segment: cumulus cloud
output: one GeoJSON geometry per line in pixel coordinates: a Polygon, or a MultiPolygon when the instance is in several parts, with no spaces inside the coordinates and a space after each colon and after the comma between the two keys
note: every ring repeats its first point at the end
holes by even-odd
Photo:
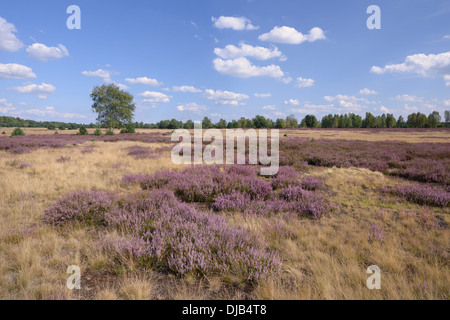
{"type": "Polygon", "coordinates": [[[31,57],[41,61],[46,61],[54,59],[58,59],[69,56],[69,52],[64,45],[60,44],[56,47],[47,47],[46,45],[39,43],[35,43],[27,47],[26,51],[31,57]]]}
{"type": "Polygon", "coordinates": [[[412,95],[405,94],[403,95],[397,95],[397,96],[393,98],[398,101],[413,102],[423,102],[423,99],[412,95]]]}
{"type": "MultiPolygon", "coordinates": [[[[445,81],[450,80],[450,51],[439,54],[418,54],[407,56],[404,62],[400,64],[387,65],[383,67],[374,66],[371,68],[371,72],[376,74],[395,73],[405,73],[416,74],[423,77],[443,76],[445,81]]],[[[447,82],[446,85],[450,85],[447,82]]]]}
{"type": "Polygon", "coordinates": [[[243,57],[231,60],[225,60],[218,58],[213,61],[215,69],[220,73],[233,76],[245,78],[254,77],[273,77],[277,78],[282,77],[284,73],[279,66],[275,65],[271,65],[262,67],[256,66],[251,64],[250,61],[243,57]]]}
{"type": "Polygon", "coordinates": [[[207,89],[204,93],[204,96],[206,99],[215,101],[216,104],[229,105],[245,105],[242,101],[243,100],[249,99],[249,96],[244,94],[234,93],[235,92],[217,90],[217,91],[211,89],[207,89]]]}
{"type": "Polygon", "coordinates": [[[445,75],[444,78],[445,83],[446,81],[446,86],[450,86],[450,75],[445,75]]]}
{"type": "Polygon", "coordinates": [[[56,87],[50,84],[42,83],[41,85],[33,84],[25,84],[25,85],[13,88],[15,90],[21,93],[28,94],[33,94],[38,95],[38,97],[43,99],[47,98],[47,96],[52,94],[56,91],[56,87]]]}
{"type": "Polygon", "coordinates": [[[145,92],[139,94],[139,96],[144,97],[143,102],[155,105],[155,104],[166,103],[170,102],[170,97],[160,92],[145,91],[145,92]]]}
{"type": "Polygon", "coordinates": [[[418,111],[418,108],[414,106],[413,107],[409,107],[408,103],[407,105],[406,103],[404,107],[406,111],[411,111],[409,112],[414,111],[418,111]]]}
{"type": "Polygon", "coordinates": [[[36,76],[32,71],[32,69],[23,65],[13,63],[11,64],[1,64],[0,62],[0,79],[23,79],[21,80],[36,78],[36,76]]]}
{"type": "Polygon", "coordinates": [[[444,100],[443,103],[445,106],[450,106],[450,99],[448,100],[444,100]]]}
{"type": "Polygon", "coordinates": [[[297,78],[295,86],[299,88],[310,87],[314,86],[315,81],[312,79],[308,79],[300,77],[298,78],[297,78]]]}
{"type": "Polygon", "coordinates": [[[82,74],[89,77],[97,77],[101,78],[106,82],[111,82],[111,72],[106,70],[99,69],[96,71],[83,71],[82,74]]]}
{"type": "Polygon", "coordinates": [[[284,104],[287,105],[300,105],[300,104],[299,100],[295,99],[291,99],[284,101],[284,104]]]}
{"type": "Polygon", "coordinates": [[[270,98],[272,96],[271,93],[255,93],[254,96],[258,98],[263,98],[261,99],[270,98]]]}
{"type": "Polygon", "coordinates": [[[192,86],[173,86],[172,89],[173,92],[177,92],[188,93],[186,92],[193,93],[197,93],[201,92],[201,90],[192,86]]]}
{"type": "Polygon", "coordinates": [[[215,48],[214,53],[221,58],[226,59],[235,59],[243,57],[249,57],[254,58],[260,60],[267,60],[273,58],[278,58],[282,61],[285,61],[287,59],[277,47],[267,48],[259,46],[254,46],[243,43],[241,43],[239,47],[232,45],[228,45],[224,48],[215,48]]]}
{"type": "Polygon", "coordinates": [[[197,103],[189,103],[187,104],[183,104],[178,106],[177,109],[179,111],[183,111],[194,112],[198,113],[201,111],[207,110],[207,108],[206,107],[202,105],[198,105],[197,103]]]}
{"type": "Polygon", "coordinates": [[[4,18],[0,17],[0,51],[14,52],[18,50],[24,46],[24,44],[15,36],[17,35],[14,34],[18,32],[16,28],[13,24],[7,22],[4,18]]]}
{"type": "Polygon", "coordinates": [[[263,110],[277,110],[277,107],[274,105],[266,105],[268,106],[265,106],[264,105],[263,110]]]}
{"type": "Polygon", "coordinates": [[[362,95],[375,95],[378,93],[374,90],[371,90],[367,88],[365,88],[361,90],[358,92],[362,95]]]}
{"type": "Polygon", "coordinates": [[[381,106],[380,108],[380,112],[381,111],[385,113],[390,113],[389,108],[388,110],[385,106],[381,106]]]}
{"type": "Polygon", "coordinates": [[[237,31],[248,30],[256,30],[260,28],[258,27],[253,25],[250,20],[244,17],[238,17],[222,16],[218,18],[212,17],[211,19],[213,23],[213,26],[219,29],[228,29],[226,28],[232,29],[237,31]]]}
{"type": "Polygon", "coordinates": [[[160,86],[161,84],[161,83],[155,79],[153,79],[146,77],[140,77],[136,78],[129,78],[125,79],[125,81],[133,85],[143,85],[160,86]]]}
{"type": "Polygon", "coordinates": [[[259,38],[260,40],[265,41],[276,43],[293,44],[300,44],[306,41],[312,42],[320,40],[326,39],[325,35],[322,29],[317,27],[311,29],[308,34],[303,34],[295,29],[291,27],[285,26],[280,27],[276,26],[270,32],[260,35],[259,38]]]}
{"type": "Polygon", "coordinates": [[[359,98],[354,96],[342,95],[337,95],[335,96],[326,96],[325,95],[324,100],[330,102],[337,102],[339,106],[346,110],[355,111],[360,111],[364,108],[367,108],[367,105],[372,105],[376,103],[375,101],[370,101],[364,98],[359,98]]]}
{"type": "Polygon", "coordinates": [[[8,100],[6,99],[0,99],[0,113],[2,113],[6,114],[14,110],[15,110],[15,108],[12,103],[8,102],[8,100]]]}

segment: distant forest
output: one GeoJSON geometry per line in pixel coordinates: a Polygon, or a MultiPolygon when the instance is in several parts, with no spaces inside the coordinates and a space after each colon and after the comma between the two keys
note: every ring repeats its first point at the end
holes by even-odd
{"type": "MultiPolygon", "coordinates": [[[[352,113],[343,115],[326,115],[320,121],[313,115],[308,115],[300,121],[292,114],[284,119],[280,118],[274,121],[274,120],[258,115],[251,119],[242,118],[228,122],[221,118],[217,123],[213,123],[210,118],[204,117],[202,124],[204,129],[217,128],[221,129],[230,128],[277,128],[281,129],[288,128],[427,128],[450,127],[450,111],[446,110],[443,119],[439,112],[434,111],[427,116],[419,112],[411,114],[405,119],[401,116],[398,118],[391,114],[384,114],[379,116],[375,116],[367,112],[364,118],[358,115],[352,113]]],[[[0,116],[0,127],[46,128],[50,130],[63,130],[67,129],[71,130],[78,129],[82,127],[89,128],[97,128],[98,125],[92,123],[88,125],[83,124],[59,122],[24,120],[19,118],[4,116],[0,116]]],[[[177,129],[181,128],[190,129],[194,129],[194,123],[191,119],[185,122],[172,119],[150,124],[139,122],[131,123],[138,129],[177,129]]]]}

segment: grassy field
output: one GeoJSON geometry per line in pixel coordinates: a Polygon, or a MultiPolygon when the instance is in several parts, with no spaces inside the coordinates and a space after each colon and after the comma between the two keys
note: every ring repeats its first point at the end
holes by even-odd
{"type": "MultiPolygon", "coordinates": [[[[361,168],[329,168],[309,166],[301,172],[302,176],[317,177],[324,181],[323,192],[334,210],[318,220],[282,214],[264,215],[223,212],[215,213],[199,204],[199,209],[224,217],[228,225],[245,231],[261,240],[265,247],[277,253],[282,267],[269,277],[256,283],[226,279],[217,275],[198,277],[190,275],[182,276],[156,268],[143,267],[132,257],[122,256],[119,265],[111,263],[115,259],[103,246],[104,237],[121,238],[116,230],[104,229],[101,237],[97,228],[77,224],[56,228],[42,221],[45,211],[68,193],[84,190],[110,191],[118,195],[140,192],[139,185],[125,185],[121,182],[124,175],[137,174],[151,174],[164,169],[179,171],[183,169],[171,163],[169,149],[157,149],[167,145],[160,143],[149,144],[135,141],[122,141],[114,142],[90,141],[83,144],[53,149],[38,149],[29,153],[15,154],[0,151],[0,299],[444,299],[449,299],[450,280],[449,263],[450,224],[449,208],[415,204],[382,192],[384,188],[405,184],[404,179],[361,168]],[[82,272],[82,290],[69,291],[66,287],[68,265],[79,265],[82,272]],[[381,268],[381,290],[368,290],[366,268],[375,264],[381,268]],[[128,148],[136,146],[158,150],[160,157],[136,159],[128,155],[128,148]]],[[[380,141],[394,140],[412,143],[448,143],[450,130],[418,130],[411,132],[381,130],[377,132],[358,130],[284,130],[279,136],[325,139],[380,141]]],[[[26,134],[52,134],[55,132],[45,129],[25,129],[26,134]]]]}

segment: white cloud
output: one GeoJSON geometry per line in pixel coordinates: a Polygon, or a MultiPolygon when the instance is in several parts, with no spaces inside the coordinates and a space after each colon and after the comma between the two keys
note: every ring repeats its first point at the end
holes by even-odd
{"type": "Polygon", "coordinates": [[[179,92],[188,93],[186,92],[193,93],[197,93],[201,92],[201,90],[196,88],[192,86],[173,86],[172,89],[173,92],[179,92]]]}
{"type": "Polygon", "coordinates": [[[276,111],[278,112],[274,112],[274,115],[277,116],[282,117],[286,116],[286,114],[282,112],[276,111]]]}
{"type": "Polygon", "coordinates": [[[201,111],[207,110],[207,108],[205,106],[196,104],[197,103],[190,103],[186,104],[178,105],[177,110],[182,111],[196,112],[197,113],[201,111]]]}
{"type": "Polygon", "coordinates": [[[450,75],[445,75],[444,78],[445,83],[446,81],[446,86],[450,86],[450,75]]]}
{"type": "Polygon", "coordinates": [[[58,47],[47,47],[46,45],[39,43],[35,43],[31,45],[25,50],[27,51],[30,56],[30,57],[43,61],[47,61],[53,59],[58,59],[69,56],[69,53],[65,46],[61,44],[58,45],[58,47]]]}
{"type": "Polygon", "coordinates": [[[26,84],[22,86],[13,88],[15,90],[21,93],[28,94],[34,94],[38,95],[38,97],[42,99],[46,99],[48,95],[52,94],[56,91],[56,87],[50,84],[42,83],[41,85],[33,84],[26,84]]]}
{"type": "Polygon", "coordinates": [[[258,98],[263,98],[261,99],[270,98],[272,96],[271,93],[255,93],[254,96],[258,98]]]}
{"type": "Polygon", "coordinates": [[[285,106],[286,105],[298,105],[300,104],[299,100],[295,99],[290,99],[286,101],[284,101],[285,106]]]}
{"type": "Polygon", "coordinates": [[[0,79],[29,79],[36,78],[36,76],[32,71],[32,69],[23,65],[12,63],[14,64],[1,64],[0,62],[0,79]]]}
{"type": "Polygon", "coordinates": [[[281,79],[282,82],[286,84],[290,84],[288,83],[292,82],[293,79],[290,77],[285,77],[281,79]]]}
{"type": "Polygon", "coordinates": [[[223,91],[219,90],[215,91],[211,89],[207,89],[204,93],[204,96],[206,99],[215,101],[216,104],[229,105],[241,105],[245,104],[241,101],[244,100],[249,99],[248,95],[236,93],[228,91],[223,91]]]}
{"type": "Polygon", "coordinates": [[[314,86],[315,81],[312,79],[308,79],[300,77],[298,78],[297,78],[295,86],[299,88],[310,87],[314,86]]]}
{"type": "Polygon", "coordinates": [[[373,104],[377,103],[374,101],[370,101],[364,98],[360,98],[353,96],[343,95],[339,94],[341,95],[331,96],[326,96],[325,95],[324,100],[330,102],[336,101],[339,105],[340,106],[346,110],[356,111],[360,111],[364,108],[367,108],[367,105],[373,104]]]}
{"type": "Polygon", "coordinates": [[[394,99],[398,101],[413,102],[423,102],[423,99],[415,96],[407,95],[409,94],[406,94],[402,95],[397,95],[394,99]]]}
{"type": "Polygon", "coordinates": [[[381,111],[385,113],[390,113],[389,108],[388,110],[385,106],[381,106],[380,108],[380,112],[381,111]]]}
{"type": "Polygon", "coordinates": [[[111,82],[111,72],[106,70],[99,69],[96,71],[83,71],[82,74],[89,77],[97,77],[101,78],[106,82],[111,82]]]}
{"type": "Polygon", "coordinates": [[[450,106],[450,99],[448,100],[444,100],[443,103],[445,106],[450,106]]]}
{"type": "Polygon", "coordinates": [[[153,79],[146,77],[139,77],[134,79],[133,78],[129,78],[125,79],[125,81],[133,85],[144,85],[159,86],[162,84],[155,79],[153,79]]]}
{"type": "Polygon", "coordinates": [[[213,23],[213,26],[219,29],[225,29],[227,28],[232,29],[237,31],[248,30],[255,30],[259,29],[259,27],[252,25],[251,21],[248,19],[244,17],[230,17],[222,16],[218,18],[212,17],[211,19],[213,23]]]}
{"type": "Polygon", "coordinates": [[[276,106],[274,105],[266,105],[268,106],[264,106],[263,109],[264,110],[277,110],[276,106]]]}
{"type": "Polygon", "coordinates": [[[117,86],[118,86],[120,90],[127,90],[130,88],[126,85],[121,83],[112,82],[117,86]]]}
{"type": "Polygon", "coordinates": [[[380,74],[389,73],[405,73],[416,74],[424,77],[443,76],[447,86],[450,86],[450,51],[439,54],[431,54],[427,55],[423,54],[418,54],[407,56],[404,63],[399,64],[387,65],[383,67],[374,66],[370,69],[372,73],[380,74]]]}
{"type": "Polygon", "coordinates": [[[414,106],[413,107],[409,107],[408,104],[407,105],[406,103],[404,107],[406,111],[418,111],[418,108],[414,106]]]}
{"type": "Polygon", "coordinates": [[[70,113],[65,113],[57,112],[54,107],[50,106],[47,107],[43,109],[39,108],[24,110],[22,110],[17,112],[18,115],[25,115],[23,114],[33,115],[41,117],[58,117],[67,119],[71,119],[76,118],[83,119],[88,118],[85,116],[80,114],[70,113]]]}
{"type": "Polygon", "coordinates": [[[8,102],[7,99],[0,99],[0,113],[2,113],[6,114],[10,112],[15,110],[15,108],[12,103],[8,102]]]}
{"type": "Polygon", "coordinates": [[[239,58],[232,60],[223,60],[218,58],[213,61],[216,70],[220,73],[233,76],[245,78],[262,76],[279,78],[285,74],[278,65],[271,65],[263,67],[256,66],[251,64],[250,61],[245,58],[239,58]]]}
{"type": "Polygon", "coordinates": [[[361,90],[358,92],[362,95],[375,95],[378,93],[374,90],[371,90],[367,88],[365,88],[361,90]]]}
{"type": "Polygon", "coordinates": [[[243,57],[251,57],[260,60],[267,60],[273,58],[280,58],[281,61],[285,61],[286,57],[279,51],[277,47],[267,48],[259,46],[255,47],[244,43],[241,43],[239,48],[233,45],[228,45],[224,48],[215,48],[214,53],[221,58],[226,59],[235,59],[243,57]]]}
{"type": "Polygon", "coordinates": [[[0,17],[0,50],[3,51],[13,52],[18,50],[24,46],[24,44],[16,37],[15,33],[17,33],[17,31],[16,27],[12,24],[7,22],[4,18],[0,17]]]}
{"type": "Polygon", "coordinates": [[[450,39],[450,35],[446,35],[442,38],[446,40],[449,39],[450,39]]]}
{"type": "Polygon", "coordinates": [[[277,43],[292,44],[298,44],[302,43],[306,41],[313,42],[317,40],[327,39],[326,38],[322,29],[317,27],[311,29],[308,34],[305,35],[295,29],[291,27],[284,26],[280,27],[276,26],[268,33],[263,34],[259,36],[259,40],[266,41],[277,43]]]}
{"type": "Polygon", "coordinates": [[[170,97],[160,92],[156,92],[146,91],[138,95],[144,98],[143,101],[144,103],[155,104],[166,103],[170,102],[170,97]]]}

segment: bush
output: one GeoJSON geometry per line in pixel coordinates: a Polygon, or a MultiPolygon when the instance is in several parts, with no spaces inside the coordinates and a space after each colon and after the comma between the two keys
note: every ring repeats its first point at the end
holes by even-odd
{"type": "Polygon", "coordinates": [[[48,124],[50,125],[46,128],[49,130],[55,130],[56,128],[57,127],[53,124],[48,124]]]}
{"type": "Polygon", "coordinates": [[[95,136],[101,136],[102,134],[102,133],[101,129],[97,128],[94,133],[95,136]]]}
{"type": "Polygon", "coordinates": [[[59,134],[58,131],[55,131],[54,134],[59,134]]]}
{"type": "Polygon", "coordinates": [[[87,129],[83,126],[79,128],[79,132],[78,135],[88,135],[88,133],[87,129]]]}
{"type": "Polygon", "coordinates": [[[6,132],[4,131],[1,133],[4,135],[6,135],[6,132]]]}
{"type": "Polygon", "coordinates": [[[24,136],[25,134],[21,128],[15,128],[11,135],[12,136],[24,136]]]}
{"type": "Polygon", "coordinates": [[[106,131],[106,135],[111,136],[115,135],[114,131],[110,129],[106,131]]]}
{"type": "Polygon", "coordinates": [[[126,129],[122,129],[120,132],[120,134],[127,134],[128,132],[128,130],[126,129]]]}

